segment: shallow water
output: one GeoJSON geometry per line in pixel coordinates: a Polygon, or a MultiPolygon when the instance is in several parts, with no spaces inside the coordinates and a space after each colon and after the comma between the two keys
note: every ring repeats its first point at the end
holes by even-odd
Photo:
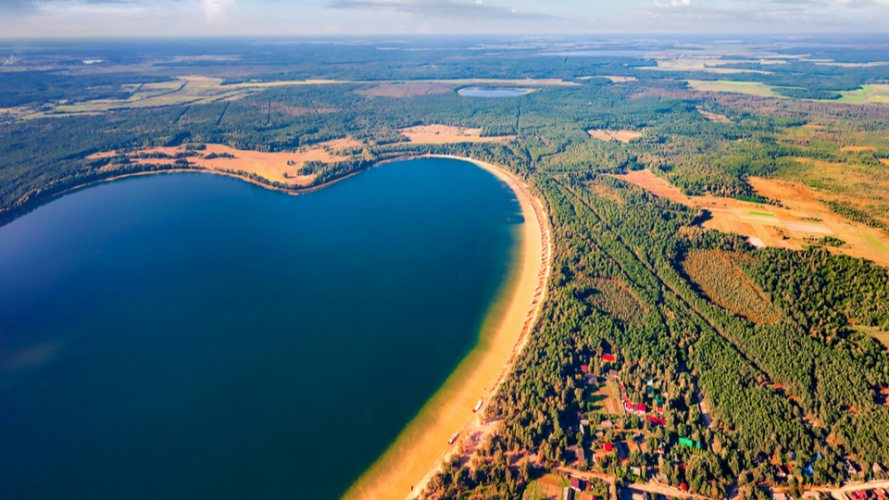
{"type": "Polygon", "coordinates": [[[386,448],[476,342],[480,325],[511,267],[522,213],[512,191],[488,172],[457,160],[425,159],[387,164],[305,196],[290,196],[226,177],[192,173],[136,177],[99,185],[61,197],[0,229],[0,470],[0,497],[5,499],[166,498],[337,498],[386,448]]]}
{"type": "Polygon", "coordinates": [[[524,95],[530,93],[532,90],[524,89],[491,89],[469,88],[459,90],[459,94],[465,97],[499,98],[500,97],[512,97],[524,95]]]}

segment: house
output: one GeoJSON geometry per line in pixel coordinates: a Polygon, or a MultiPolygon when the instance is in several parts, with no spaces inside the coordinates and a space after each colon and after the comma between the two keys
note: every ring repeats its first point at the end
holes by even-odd
{"type": "Polygon", "coordinates": [[[641,404],[637,404],[635,408],[636,411],[643,414],[646,413],[647,409],[645,404],[639,403],[641,404]]]}
{"type": "Polygon", "coordinates": [[[626,462],[629,458],[629,452],[628,448],[626,444],[622,442],[615,443],[615,448],[617,448],[618,454],[621,462],[626,462]]]}
{"type": "Polygon", "coordinates": [[[872,466],[872,472],[876,473],[880,473],[884,472],[884,471],[881,466],[877,463],[875,461],[872,466]]]}
{"type": "Polygon", "coordinates": [[[774,500],[787,500],[787,496],[783,493],[777,493],[777,492],[772,495],[774,500]]]}
{"type": "Polygon", "coordinates": [[[624,404],[624,409],[629,412],[631,412],[634,410],[634,406],[631,402],[627,401],[625,401],[624,404]]]}
{"type": "Polygon", "coordinates": [[[569,487],[565,487],[563,491],[562,499],[565,500],[574,500],[574,496],[575,490],[569,487]]]}
{"type": "Polygon", "coordinates": [[[807,499],[820,500],[822,495],[818,492],[813,490],[808,490],[803,492],[802,497],[803,499],[807,499]]]}
{"type": "Polygon", "coordinates": [[[658,414],[663,414],[664,412],[664,407],[662,406],[657,406],[656,410],[658,414]]]}
{"type": "Polygon", "coordinates": [[[613,370],[609,370],[607,377],[613,379],[619,379],[619,374],[616,370],[612,369],[613,370]]]}
{"type": "Polygon", "coordinates": [[[880,500],[886,500],[889,496],[889,495],[887,495],[886,491],[880,488],[878,488],[874,490],[875,496],[880,500]]]}
{"type": "Polygon", "coordinates": [[[604,448],[606,452],[610,452],[613,450],[613,446],[612,443],[605,443],[604,448]]]}
{"type": "Polygon", "coordinates": [[[609,429],[613,427],[613,423],[609,420],[606,420],[601,422],[601,426],[606,429],[609,429]]]}
{"type": "Polygon", "coordinates": [[[576,453],[576,458],[578,462],[585,462],[586,460],[585,453],[582,447],[578,446],[576,453]]]}
{"type": "Polygon", "coordinates": [[[584,489],[584,482],[578,478],[571,478],[570,482],[571,488],[577,491],[583,491],[584,489]]]}
{"type": "Polygon", "coordinates": [[[615,358],[613,355],[609,354],[605,354],[602,356],[602,360],[606,362],[615,362],[615,358]]]}
{"type": "Polygon", "coordinates": [[[679,444],[690,448],[693,447],[693,443],[691,439],[680,437],[679,440],[679,444]]]}
{"type": "Polygon", "coordinates": [[[854,500],[867,500],[869,497],[868,492],[865,490],[860,490],[856,491],[850,492],[850,497],[854,500]]]}
{"type": "Polygon", "coordinates": [[[848,459],[845,462],[845,468],[848,473],[854,475],[856,475],[860,473],[860,471],[857,466],[848,459]]]}
{"type": "Polygon", "coordinates": [[[680,484],[680,490],[684,492],[686,492],[688,491],[688,487],[687,483],[684,483],[684,482],[680,484]]]}
{"type": "Polygon", "coordinates": [[[787,473],[785,471],[780,465],[776,465],[775,468],[775,475],[778,477],[782,478],[786,478],[787,477],[787,473]]]}

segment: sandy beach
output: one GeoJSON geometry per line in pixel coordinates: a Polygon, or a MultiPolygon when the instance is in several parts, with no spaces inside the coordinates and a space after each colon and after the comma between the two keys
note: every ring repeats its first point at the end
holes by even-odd
{"type": "Polygon", "coordinates": [[[492,165],[454,156],[438,156],[471,162],[495,175],[513,189],[520,203],[525,222],[522,226],[521,245],[517,263],[504,291],[486,318],[478,344],[381,457],[347,492],[345,499],[377,499],[382,500],[411,498],[417,495],[425,483],[444,461],[457,451],[457,443],[448,446],[448,439],[459,430],[461,440],[472,430],[475,435],[490,430],[490,426],[480,426],[479,417],[471,411],[480,398],[486,404],[502,382],[515,356],[521,349],[537,317],[548,277],[550,249],[548,230],[542,208],[516,179],[492,165]]]}

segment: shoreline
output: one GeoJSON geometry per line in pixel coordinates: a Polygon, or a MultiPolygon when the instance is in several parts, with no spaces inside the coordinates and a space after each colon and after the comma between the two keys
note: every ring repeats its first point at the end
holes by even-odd
{"type": "Polygon", "coordinates": [[[487,171],[509,186],[519,202],[524,220],[514,267],[485,317],[477,344],[386,450],[347,490],[342,499],[402,499],[416,496],[442,464],[457,451],[457,442],[447,446],[447,441],[455,431],[459,431],[459,442],[469,435],[477,436],[480,443],[493,429],[493,422],[481,423],[480,416],[504,380],[516,356],[523,348],[535,323],[543,301],[550,270],[551,242],[545,213],[541,205],[515,176],[489,163],[453,155],[407,154],[384,159],[367,167],[319,185],[297,190],[278,188],[232,172],[205,168],[174,168],[126,173],[92,181],[66,189],[38,201],[31,209],[72,192],[98,184],[136,176],[173,173],[209,173],[236,178],[264,188],[296,195],[315,191],[386,163],[421,158],[443,158],[469,162],[487,171]],[[480,398],[485,404],[477,414],[471,411],[480,398]]]}
{"type": "Polygon", "coordinates": [[[541,206],[515,177],[491,164],[452,155],[416,155],[411,157],[443,158],[467,161],[491,173],[510,187],[518,198],[525,221],[522,226],[521,245],[515,266],[503,289],[485,318],[478,343],[381,456],[347,491],[342,499],[399,499],[415,497],[444,462],[457,452],[458,444],[446,445],[453,432],[459,431],[458,442],[471,435],[481,443],[487,434],[493,431],[495,422],[481,422],[480,416],[506,377],[516,356],[525,345],[539,313],[550,272],[550,240],[545,215],[541,206]],[[485,405],[477,414],[471,411],[480,398],[485,405]]]}

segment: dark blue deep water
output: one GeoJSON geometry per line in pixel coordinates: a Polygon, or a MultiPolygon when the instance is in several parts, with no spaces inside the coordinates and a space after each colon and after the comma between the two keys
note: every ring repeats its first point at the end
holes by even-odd
{"type": "Polygon", "coordinates": [[[516,249],[521,212],[512,192],[493,176],[469,163],[442,159],[421,159],[384,165],[312,193],[295,197],[222,176],[194,173],[136,177],[98,185],[61,197],[0,228],[0,499],[336,499],[372,464],[475,344],[485,314],[504,284],[516,249]]]}

